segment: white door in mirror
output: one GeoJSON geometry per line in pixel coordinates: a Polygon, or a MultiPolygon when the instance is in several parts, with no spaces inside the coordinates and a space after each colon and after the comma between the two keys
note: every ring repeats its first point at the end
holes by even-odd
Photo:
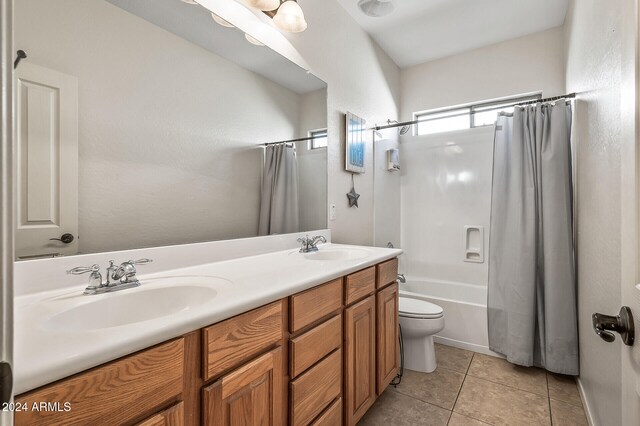
{"type": "Polygon", "coordinates": [[[16,187],[16,257],[20,259],[39,257],[76,254],[78,245],[77,239],[78,219],[78,78],[22,60],[16,70],[14,91],[15,97],[17,178],[16,187]]]}

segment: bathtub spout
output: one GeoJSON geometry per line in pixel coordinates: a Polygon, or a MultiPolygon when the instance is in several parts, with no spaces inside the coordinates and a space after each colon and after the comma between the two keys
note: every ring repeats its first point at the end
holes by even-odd
{"type": "Polygon", "coordinates": [[[404,275],[405,274],[398,274],[397,277],[397,281],[399,281],[401,283],[406,283],[406,279],[404,275]]]}

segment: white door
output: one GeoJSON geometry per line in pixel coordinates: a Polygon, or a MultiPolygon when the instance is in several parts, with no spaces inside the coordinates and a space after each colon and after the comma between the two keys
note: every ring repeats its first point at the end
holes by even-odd
{"type": "MultiPolygon", "coordinates": [[[[638,67],[638,52],[635,43],[627,46],[623,78],[631,83],[624,89],[633,91],[635,87],[635,96],[622,96],[622,117],[624,126],[621,172],[622,213],[621,220],[621,279],[621,305],[630,307],[634,317],[635,329],[635,341],[633,346],[622,345],[621,367],[622,387],[621,397],[622,421],[623,426],[640,426],[640,283],[640,232],[640,138],[638,116],[640,109],[640,71],[638,67]]],[[[640,32],[638,28],[640,16],[636,1],[627,3],[629,12],[625,18],[625,30],[634,35],[637,43],[640,32]]]]}
{"type": "Polygon", "coordinates": [[[16,229],[16,258],[21,259],[45,256],[70,255],[77,253],[78,207],[78,82],[76,77],[35,65],[27,61],[21,61],[15,73],[14,83],[16,151],[15,213],[16,229]]]}

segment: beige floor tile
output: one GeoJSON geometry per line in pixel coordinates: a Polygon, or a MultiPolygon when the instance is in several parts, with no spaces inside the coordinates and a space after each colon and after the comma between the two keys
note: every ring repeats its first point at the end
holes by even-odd
{"type": "Polygon", "coordinates": [[[454,412],[451,417],[449,421],[448,426],[485,426],[488,424],[454,412]]]}
{"type": "Polygon", "coordinates": [[[425,402],[450,410],[453,408],[456,398],[464,380],[464,374],[438,367],[433,373],[423,373],[405,369],[402,381],[397,387],[392,389],[399,393],[416,398],[425,402]]]}
{"type": "Polygon", "coordinates": [[[442,367],[451,370],[463,373],[466,373],[473,357],[473,352],[449,346],[439,344],[435,344],[435,350],[438,367],[442,367]]]}
{"type": "Polygon", "coordinates": [[[569,376],[547,373],[548,386],[550,398],[565,402],[577,406],[582,407],[582,403],[574,376],[569,376]]]}
{"type": "Polygon", "coordinates": [[[587,426],[588,424],[583,407],[574,405],[561,401],[550,399],[551,409],[551,413],[553,424],[555,426],[587,426]]]}
{"type": "Polygon", "coordinates": [[[433,426],[443,426],[447,425],[451,412],[449,411],[399,393],[387,390],[380,397],[358,424],[362,426],[412,426],[416,425],[433,426]]]}
{"type": "Polygon", "coordinates": [[[516,366],[503,359],[476,353],[473,358],[467,374],[479,378],[514,387],[523,390],[545,396],[548,396],[546,374],[544,370],[537,368],[516,366]]]}
{"type": "Polygon", "coordinates": [[[495,425],[524,426],[534,425],[538,426],[551,425],[548,398],[540,395],[524,391],[467,375],[454,408],[454,412],[495,425]]]}

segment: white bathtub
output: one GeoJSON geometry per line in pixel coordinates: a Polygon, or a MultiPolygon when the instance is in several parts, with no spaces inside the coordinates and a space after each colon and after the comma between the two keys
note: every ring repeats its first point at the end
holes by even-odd
{"type": "Polygon", "coordinates": [[[445,321],[444,329],[434,338],[436,342],[491,355],[498,355],[489,350],[488,343],[487,308],[487,287],[454,282],[431,280],[427,281],[419,281],[408,278],[406,283],[400,283],[400,296],[414,298],[428,301],[442,307],[444,311],[445,321]]]}

